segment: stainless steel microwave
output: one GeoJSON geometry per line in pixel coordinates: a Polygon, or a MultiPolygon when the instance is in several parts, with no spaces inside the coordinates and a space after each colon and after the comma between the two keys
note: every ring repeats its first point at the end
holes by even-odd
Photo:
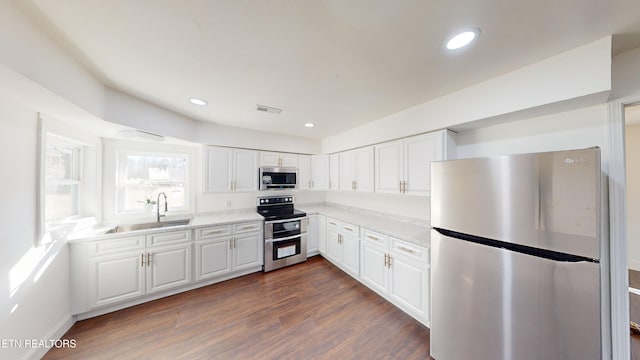
{"type": "Polygon", "coordinates": [[[260,190],[269,190],[292,189],[298,189],[298,172],[297,168],[283,167],[260,167],[259,176],[260,190]]]}

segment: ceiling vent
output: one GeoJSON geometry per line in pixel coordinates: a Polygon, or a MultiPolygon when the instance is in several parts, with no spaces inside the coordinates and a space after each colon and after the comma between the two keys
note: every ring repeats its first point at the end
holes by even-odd
{"type": "Polygon", "coordinates": [[[256,104],[256,110],[258,111],[276,114],[278,114],[282,112],[282,109],[280,109],[268,106],[258,104],[257,106],[256,104]]]}

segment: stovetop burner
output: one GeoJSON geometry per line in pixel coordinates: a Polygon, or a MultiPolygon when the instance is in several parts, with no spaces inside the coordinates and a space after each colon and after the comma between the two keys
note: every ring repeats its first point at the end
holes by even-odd
{"type": "Polygon", "coordinates": [[[264,217],[266,221],[273,220],[291,219],[305,217],[306,213],[295,209],[293,204],[294,200],[293,196],[289,195],[285,195],[283,196],[275,196],[259,197],[257,200],[257,212],[264,217]]]}

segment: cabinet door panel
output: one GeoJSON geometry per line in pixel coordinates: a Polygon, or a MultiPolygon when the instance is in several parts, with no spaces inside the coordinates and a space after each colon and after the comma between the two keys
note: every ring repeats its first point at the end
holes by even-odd
{"type": "Polygon", "coordinates": [[[319,215],[309,215],[309,221],[307,231],[307,255],[309,256],[316,255],[318,252],[319,228],[319,215]]]}
{"type": "Polygon", "coordinates": [[[357,187],[356,190],[360,192],[374,192],[374,154],[373,147],[368,147],[366,148],[356,150],[356,171],[355,178],[357,187]]]}
{"type": "Polygon", "coordinates": [[[327,257],[331,260],[337,263],[342,262],[342,247],[339,242],[339,236],[338,232],[334,229],[328,226],[326,231],[327,237],[326,243],[327,249],[327,257]]]}
{"type": "Polygon", "coordinates": [[[444,132],[436,132],[438,133],[427,134],[406,139],[404,148],[405,158],[405,172],[404,179],[406,182],[406,193],[412,195],[429,196],[430,192],[430,165],[431,161],[438,161],[444,159],[444,132]]]}
{"type": "Polygon", "coordinates": [[[428,321],[428,290],[430,286],[429,281],[429,272],[428,267],[413,260],[408,260],[398,257],[392,257],[390,293],[391,298],[403,308],[415,316],[428,321]]]}
{"type": "Polygon", "coordinates": [[[379,193],[391,193],[396,194],[400,193],[400,183],[403,179],[403,163],[402,161],[403,141],[395,141],[393,142],[380,144],[375,146],[375,191],[379,193]]]}
{"type": "Polygon", "coordinates": [[[251,150],[235,149],[234,152],[234,169],[235,191],[258,191],[258,156],[256,151],[251,150]]]}
{"type": "Polygon", "coordinates": [[[362,244],[361,271],[361,280],[380,293],[387,295],[386,294],[388,290],[388,272],[385,263],[387,253],[384,248],[376,246],[368,245],[366,242],[362,244]]]}
{"type": "Polygon", "coordinates": [[[185,285],[191,282],[191,244],[186,245],[153,250],[148,253],[150,263],[147,272],[147,292],[150,293],[185,285]]]}
{"type": "Polygon", "coordinates": [[[145,292],[145,278],[144,276],[146,267],[142,262],[143,251],[125,254],[121,254],[105,257],[90,258],[89,263],[91,303],[90,307],[94,307],[113,303],[142,296],[145,292]]]}
{"type": "Polygon", "coordinates": [[[347,152],[339,153],[339,164],[340,162],[339,172],[340,190],[353,191],[353,183],[356,179],[355,178],[355,170],[356,154],[352,151],[347,152]]]}
{"type": "Polygon", "coordinates": [[[312,190],[325,190],[329,189],[329,178],[330,174],[329,161],[329,156],[325,155],[313,155],[311,158],[311,172],[312,190]]]}
{"type": "Polygon", "coordinates": [[[206,146],[205,148],[204,181],[204,192],[226,192],[231,190],[232,172],[232,157],[233,149],[225,148],[206,146]]]}
{"type": "Polygon", "coordinates": [[[234,244],[233,255],[234,259],[233,266],[233,270],[240,270],[256,266],[262,266],[263,260],[262,245],[263,241],[261,233],[255,233],[253,234],[248,234],[234,237],[234,244]]]}
{"type": "Polygon", "coordinates": [[[279,166],[286,167],[292,167],[296,168],[299,166],[298,159],[298,155],[296,154],[282,153],[280,155],[281,161],[281,165],[279,166]]]}
{"type": "Polygon", "coordinates": [[[260,166],[273,166],[275,167],[280,166],[280,155],[279,153],[271,152],[267,152],[261,151],[260,154],[260,166]]]}
{"type": "Polygon", "coordinates": [[[346,236],[342,237],[343,256],[343,260],[342,264],[346,270],[356,277],[359,276],[360,270],[360,256],[359,239],[356,237],[346,236]]]}
{"type": "Polygon", "coordinates": [[[308,155],[298,155],[298,183],[299,189],[304,190],[311,189],[311,157],[308,155]]]}
{"type": "Polygon", "coordinates": [[[326,220],[326,216],[322,215],[318,215],[318,249],[321,254],[326,254],[327,244],[327,235],[326,220]]]}
{"type": "Polygon", "coordinates": [[[329,156],[329,190],[338,190],[340,187],[340,154],[334,154],[329,156]]]}
{"type": "Polygon", "coordinates": [[[224,237],[224,238],[208,241],[196,242],[196,274],[197,280],[201,280],[225,274],[231,272],[231,250],[229,249],[230,237],[224,237]]]}

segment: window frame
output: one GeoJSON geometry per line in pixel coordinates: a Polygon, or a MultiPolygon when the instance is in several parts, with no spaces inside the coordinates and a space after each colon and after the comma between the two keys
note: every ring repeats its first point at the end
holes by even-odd
{"type": "Polygon", "coordinates": [[[85,144],[81,142],[65,137],[53,132],[43,130],[41,118],[38,123],[40,135],[40,140],[38,146],[38,174],[37,205],[39,217],[37,227],[37,235],[36,246],[48,244],[53,240],[51,236],[47,236],[48,233],[57,229],[57,224],[61,225],[70,221],[76,220],[82,217],[83,201],[85,144]],[[62,147],[66,147],[71,148],[73,153],[78,155],[72,156],[73,166],[72,172],[75,179],[71,179],[55,180],[57,185],[72,185],[76,187],[76,192],[73,206],[75,210],[74,214],[67,216],[54,219],[48,219],[47,214],[47,186],[50,180],[47,176],[47,152],[50,145],[57,144],[62,147]]]}
{"type": "MultiPolygon", "coordinates": [[[[123,193],[126,185],[123,183],[122,172],[125,168],[123,163],[127,155],[157,157],[172,157],[176,158],[180,157],[185,160],[185,178],[183,183],[184,195],[184,206],[179,208],[174,207],[170,209],[172,213],[187,213],[191,211],[191,158],[191,154],[183,151],[169,151],[165,150],[159,151],[139,150],[131,148],[119,147],[115,153],[115,170],[114,203],[114,212],[116,216],[121,215],[141,215],[146,214],[145,209],[125,209],[122,203],[123,193]]],[[[157,199],[150,199],[155,201],[157,199]]]]}

